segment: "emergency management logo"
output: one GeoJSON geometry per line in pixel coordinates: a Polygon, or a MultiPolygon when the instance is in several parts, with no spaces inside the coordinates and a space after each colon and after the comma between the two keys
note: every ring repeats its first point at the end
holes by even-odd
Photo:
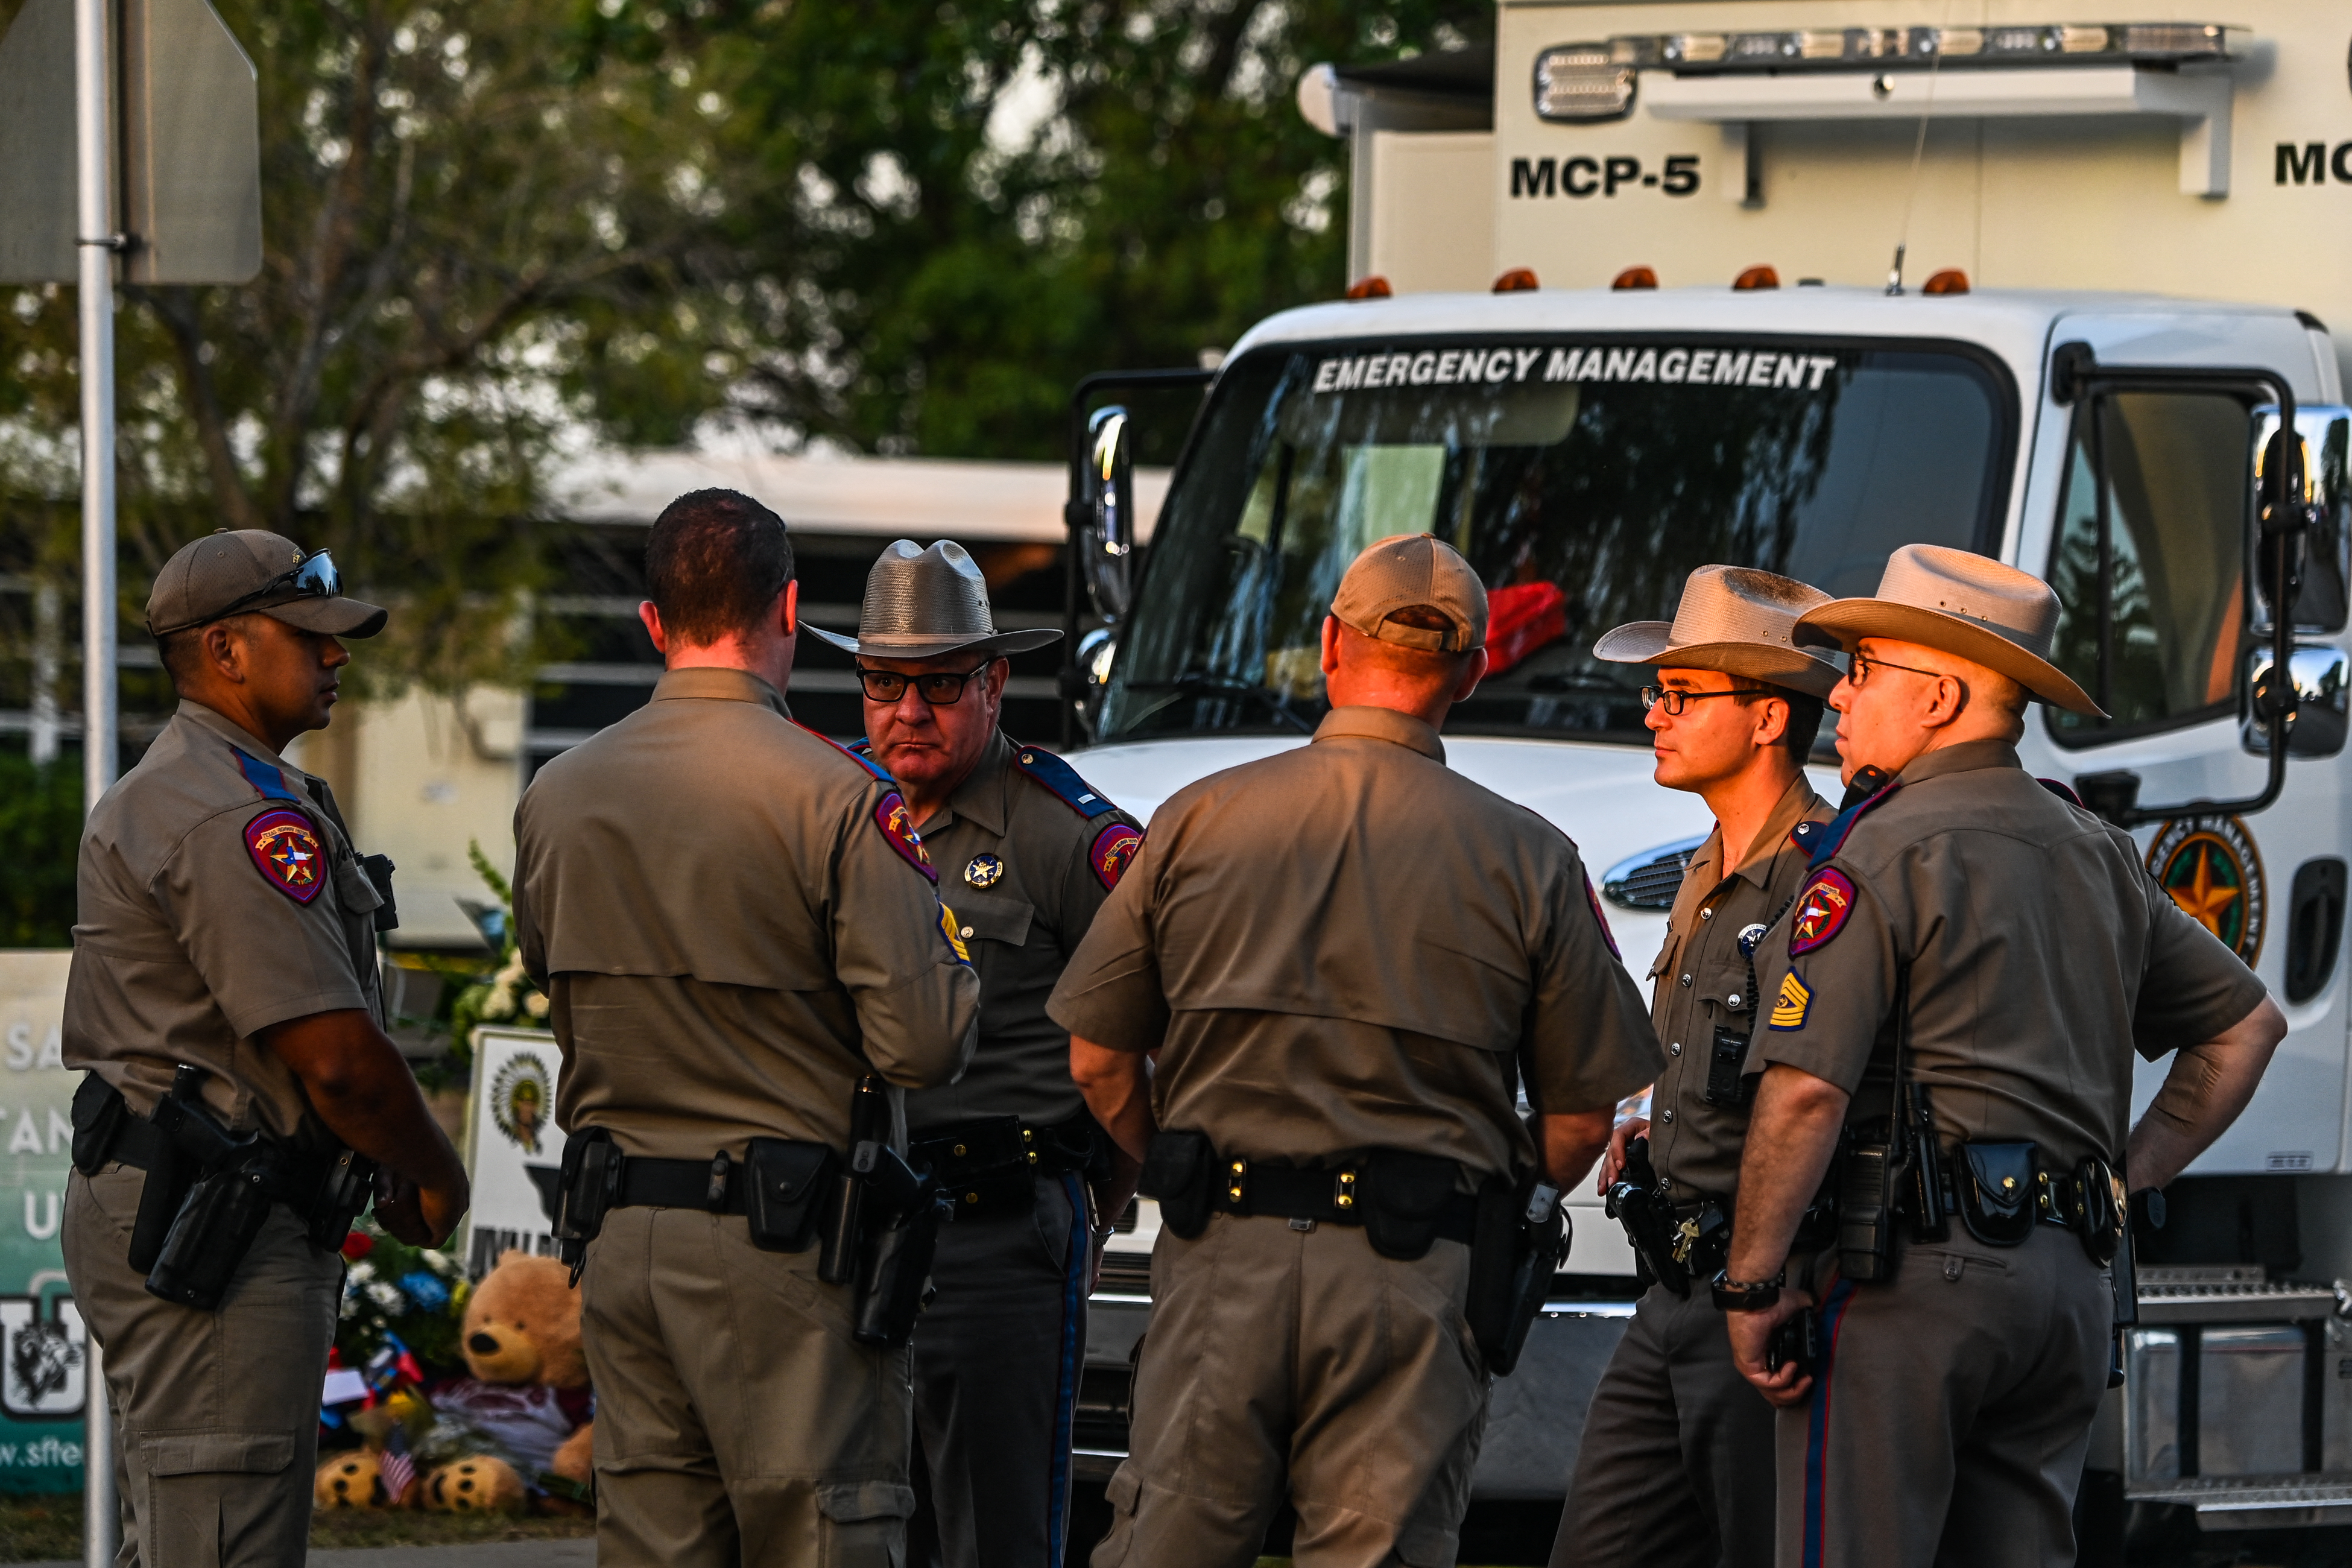
{"type": "Polygon", "coordinates": [[[2266,931],[2266,887],[2259,853],[2243,822],[2236,816],[2210,815],[2166,820],[2147,852],[2147,866],[2178,906],[2223,942],[2251,967],[2257,962],[2266,931]]]}
{"type": "Polygon", "coordinates": [[[87,1391],[86,1335],[79,1310],[70,1297],[51,1296],[46,1316],[39,1298],[0,1296],[0,1411],[14,1419],[51,1419],[81,1415],[87,1391]]]}
{"type": "Polygon", "coordinates": [[[541,1056],[525,1051],[509,1058],[494,1077],[489,1092],[489,1107],[494,1122],[503,1136],[530,1153],[539,1153],[552,1095],[551,1076],[541,1056]]]}
{"type": "Polygon", "coordinates": [[[1758,388],[1790,393],[1837,390],[1830,376],[1841,367],[1838,356],[1729,343],[1708,346],[1672,342],[1618,342],[1590,344],[1501,345],[1486,347],[1412,349],[1325,357],[1318,362],[1310,388],[1315,395],[1424,385],[1637,383],[1758,388]]]}
{"type": "Polygon", "coordinates": [[[899,793],[894,789],[887,793],[876,805],[875,821],[896,851],[935,885],[938,880],[938,874],[912,824],[911,816],[899,793]]]}
{"type": "Polygon", "coordinates": [[[322,851],[309,820],[296,811],[278,809],[262,813],[246,826],[246,838],[250,857],[267,881],[304,906],[313,900],[324,886],[322,851]]]}

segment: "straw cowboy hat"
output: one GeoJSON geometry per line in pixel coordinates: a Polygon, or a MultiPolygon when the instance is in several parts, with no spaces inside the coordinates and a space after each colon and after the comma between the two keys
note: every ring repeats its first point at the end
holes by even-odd
{"type": "Polygon", "coordinates": [[[1635,622],[1614,628],[1594,644],[1595,657],[1611,662],[1716,670],[1764,682],[1823,699],[1842,677],[1838,667],[1793,645],[1792,632],[1801,613],[1830,602],[1829,595],[1799,582],[1761,570],[1707,564],[1691,572],[1673,620],[1635,622]]]}
{"type": "Polygon", "coordinates": [[[845,637],[808,625],[810,634],[849,653],[890,659],[922,660],[964,651],[1000,656],[1038,648],[1062,637],[1059,628],[1037,628],[1001,632],[994,628],[982,574],[965,550],[951,541],[940,541],[926,550],[903,538],[889,544],[869,572],[856,637],[845,637]]]}
{"type": "Polygon", "coordinates": [[[1883,637],[1909,642],[1970,660],[2014,679],[2041,700],[2074,712],[2102,718],[2107,716],[2081,688],[2049,661],[2060,611],[2058,599],[2047,584],[2027,573],[1967,551],[1913,543],[1892,552],[1875,596],[1832,600],[1808,610],[1799,618],[1795,636],[1801,643],[1833,644],[1851,651],[1861,638],[1883,637]]]}

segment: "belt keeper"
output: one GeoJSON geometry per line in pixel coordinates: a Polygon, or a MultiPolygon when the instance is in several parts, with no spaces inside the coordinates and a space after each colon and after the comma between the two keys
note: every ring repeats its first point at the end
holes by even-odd
{"type": "Polygon", "coordinates": [[[711,1160],[709,1178],[706,1192],[706,1206],[714,1213],[720,1211],[725,1205],[731,1163],[730,1153],[722,1150],[711,1160]]]}
{"type": "Polygon", "coordinates": [[[1334,1202],[1337,1208],[1344,1212],[1352,1210],[1355,1206],[1358,1174],[1352,1168],[1342,1168],[1338,1175],[1334,1202]]]}
{"type": "Polygon", "coordinates": [[[1246,1193],[1248,1163],[1244,1158],[1235,1158],[1229,1161],[1226,1192],[1229,1202],[1238,1205],[1244,1201],[1246,1193]]]}

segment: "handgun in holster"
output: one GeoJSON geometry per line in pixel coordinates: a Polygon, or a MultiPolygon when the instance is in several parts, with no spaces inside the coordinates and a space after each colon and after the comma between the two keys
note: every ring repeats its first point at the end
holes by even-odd
{"type": "Polygon", "coordinates": [[[1514,1372],[1535,1319],[1541,1310],[1569,1243],[1569,1221],[1563,1210],[1559,1188],[1538,1176],[1517,1184],[1491,1181],[1479,1194],[1475,1235],[1473,1243],[1466,1316],[1488,1371],[1498,1377],[1514,1372]]]}
{"type": "Polygon", "coordinates": [[[284,1183],[278,1147],[255,1133],[231,1134],[216,1121],[200,1099],[205,1070],[184,1063],[177,1068],[172,1089],[158,1101],[149,1120],[160,1136],[134,1222],[129,1260],[131,1268],[146,1275],[145,1289],[157,1298],[207,1312],[216,1308],[256,1237],[284,1183]]]}
{"type": "Polygon", "coordinates": [[[574,1134],[566,1142],[560,1170],[558,1208],[552,1230],[560,1259],[571,1268],[571,1283],[576,1288],[585,1263],[586,1251],[619,1196],[624,1157],[609,1129],[592,1127],[574,1134]]]}
{"type": "Polygon", "coordinates": [[[1622,1225],[1638,1258],[1651,1276],[1681,1299],[1688,1296],[1691,1277],[1675,1252],[1675,1221],[1650,1159],[1647,1137],[1630,1139],[1618,1181],[1612,1184],[1605,1196],[1605,1212],[1622,1225]]]}
{"type": "Polygon", "coordinates": [[[926,1167],[918,1172],[890,1145],[888,1104],[880,1078],[868,1074],[852,1090],[850,1156],[835,1180],[835,1194],[824,1224],[818,1271],[821,1280],[853,1286],[853,1337],[861,1343],[895,1349],[907,1343],[929,1295],[929,1279],[940,1224],[951,1215],[951,1206],[926,1167]]]}

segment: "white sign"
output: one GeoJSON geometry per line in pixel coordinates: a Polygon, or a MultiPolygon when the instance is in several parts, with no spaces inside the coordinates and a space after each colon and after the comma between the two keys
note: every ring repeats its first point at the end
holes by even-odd
{"type": "Polygon", "coordinates": [[[551,1217],[565,1138],[554,1121],[556,1084],[561,1060],[554,1036],[545,1031],[482,1026],[473,1033],[474,1075],[467,1108],[465,1152],[473,1186],[465,1251],[468,1276],[478,1280],[509,1248],[551,1257],[556,1253],[551,1217]]]}

